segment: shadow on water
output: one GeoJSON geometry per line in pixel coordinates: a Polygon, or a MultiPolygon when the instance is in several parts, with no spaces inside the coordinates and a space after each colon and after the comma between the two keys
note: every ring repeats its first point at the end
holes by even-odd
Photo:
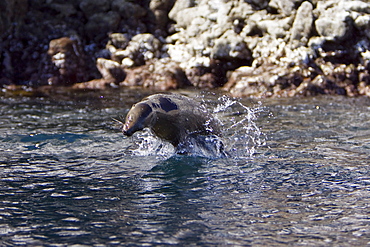
{"type": "Polygon", "coordinates": [[[141,227],[149,227],[153,230],[158,233],[152,243],[163,244],[167,243],[178,244],[201,242],[203,235],[207,233],[207,226],[200,215],[203,206],[201,202],[204,192],[204,187],[207,180],[206,174],[200,170],[209,165],[210,160],[204,158],[184,156],[175,156],[166,160],[161,161],[142,177],[142,186],[144,187],[138,198],[139,206],[144,212],[144,218],[148,221],[145,225],[141,223],[141,227]],[[150,226],[151,222],[158,226],[150,226]]]}
{"type": "Polygon", "coordinates": [[[157,174],[157,173],[161,174],[166,178],[180,178],[184,177],[193,176],[197,174],[199,169],[200,168],[210,163],[211,161],[210,159],[201,157],[181,155],[176,155],[164,160],[159,162],[159,164],[154,167],[150,170],[148,175],[151,174],[157,174]]]}

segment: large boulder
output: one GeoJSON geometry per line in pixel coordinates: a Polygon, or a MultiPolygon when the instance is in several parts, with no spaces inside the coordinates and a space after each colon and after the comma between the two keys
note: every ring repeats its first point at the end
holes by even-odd
{"type": "Polygon", "coordinates": [[[161,43],[154,35],[147,33],[139,34],[134,36],[128,43],[125,49],[118,49],[111,55],[114,59],[121,62],[124,66],[129,67],[144,65],[148,61],[152,59],[159,58],[161,55],[161,43]]]}
{"type": "Polygon", "coordinates": [[[184,72],[183,71],[176,62],[171,61],[168,57],[163,59],[155,59],[145,65],[133,68],[127,69],[126,68],[127,76],[123,82],[121,82],[121,86],[130,87],[142,87],[151,89],[156,90],[164,91],[172,89],[177,89],[189,85],[189,83],[184,72]]]}
{"type": "Polygon", "coordinates": [[[301,45],[307,45],[309,39],[311,35],[313,24],[313,7],[311,3],[307,1],[304,1],[298,9],[295,17],[294,22],[290,31],[290,43],[295,47],[297,47],[301,45]]]}
{"type": "Polygon", "coordinates": [[[83,50],[77,40],[66,37],[62,37],[62,38],[51,40],[49,46],[48,53],[55,68],[55,72],[53,76],[48,79],[48,85],[70,85],[79,82],[85,81],[87,77],[86,75],[85,60],[85,56],[83,50]]]}

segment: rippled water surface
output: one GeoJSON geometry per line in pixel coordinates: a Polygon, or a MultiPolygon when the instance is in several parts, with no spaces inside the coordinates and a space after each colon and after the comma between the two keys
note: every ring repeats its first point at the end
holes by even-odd
{"type": "Polygon", "coordinates": [[[219,95],[208,94],[204,99],[225,125],[225,139],[236,141],[232,151],[233,157],[216,159],[191,156],[153,154],[138,155],[133,147],[136,138],[124,138],[111,119],[126,115],[130,105],[145,96],[136,92],[73,93],[35,98],[0,97],[0,246],[69,246],[73,245],[100,246],[124,245],[131,246],[195,245],[207,246],[362,246],[370,244],[370,173],[369,166],[370,142],[370,100],[365,98],[324,97],[301,99],[264,100],[260,103],[249,100],[242,101],[229,111],[220,110],[217,106],[219,95]],[[241,125],[237,123],[244,119],[248,120],[245,126],[253,127],[245,132],[240,132],[241,125]],[[246,117],[250,113],[241,106],[248,106],[256,118],[246,117]],[[240,133],[249,133],[252,137],[242,137],[240,133]]]}

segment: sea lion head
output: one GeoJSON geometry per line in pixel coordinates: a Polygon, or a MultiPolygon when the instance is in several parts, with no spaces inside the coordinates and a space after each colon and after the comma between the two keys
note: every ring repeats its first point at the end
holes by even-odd
{"type": "Polygon", "coordinates": [[[122,129],[123,134],[127,136],[130,136],[137,131],[139,131],[145,128],[150,126],[152,121],[153,121],[153,113],[152,107],[145,103],[138,103],[133,106],[128,113],[126,117],[126,119],[122,129]]]}

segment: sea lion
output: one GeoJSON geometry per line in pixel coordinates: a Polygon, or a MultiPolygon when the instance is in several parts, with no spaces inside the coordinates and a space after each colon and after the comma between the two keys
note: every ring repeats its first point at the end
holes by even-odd
{"type": "Polygon", "coordinates": [[[126,117],[126,119],[122,129],[123,134],[130,137],[132,134],[145,128],[151,129],[156,136],[171,143],[175,147],[177,147],[192,136],[204,136],[213,135],[220,136],[221,134],[220,128],[218,122],[206,109],[203,105],[188,97],[178,94],[155,94],[145,98],[141,101],[133,105],[126,117]]]}

